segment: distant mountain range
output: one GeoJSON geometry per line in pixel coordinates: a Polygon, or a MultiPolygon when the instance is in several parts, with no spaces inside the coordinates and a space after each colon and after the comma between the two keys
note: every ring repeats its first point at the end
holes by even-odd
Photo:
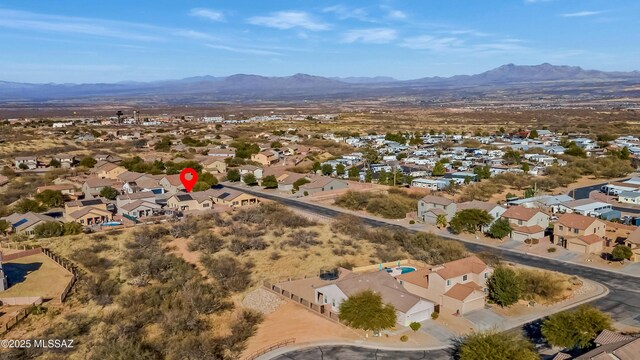
{"type": "Polygon", "coordinates": [[[335,77],[331,78],[302,74],[283,77],[268,77],[256,75],[238,74],[225,77],[203,76],[191,77],[183,79],[148,82],[132,82],[81,84],[37,84],[0,81],[0,103],[31,102],[43,102],[67,100],[86,101],[150,101],[180,103],[189,103],[213,101],[259,101],[372,98],[395,96],[421,96],[432,97],[444,94],[448,96],[466,96],[493,93],[497,90],[520,89],[525,92],[557,95],[560,88],[565,95],[577,90],[581,94],[592,92],[594,96],[609,96],[617,92],[626,91],[624,87],[640,84],[640,72],[607,72],[568,66],[557,66],[546,63],[541,65],[527,66],[509,64],[475,75],[460,75],[449,77],[428,77],[414,80],[400,81],[390,77],[335,77]],[[462,91],[454,93],[455,88],[462,91]]]}

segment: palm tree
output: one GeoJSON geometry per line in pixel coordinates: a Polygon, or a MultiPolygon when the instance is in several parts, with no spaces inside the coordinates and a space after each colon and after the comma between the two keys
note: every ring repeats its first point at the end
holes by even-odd
{"type": "Polygon", "coordinates": [[[441,215],[437,215],[436,222],[436,226],[439,228],[445,228],[447,225],[447,220],[445,215],[439,214],[441,215]]]}

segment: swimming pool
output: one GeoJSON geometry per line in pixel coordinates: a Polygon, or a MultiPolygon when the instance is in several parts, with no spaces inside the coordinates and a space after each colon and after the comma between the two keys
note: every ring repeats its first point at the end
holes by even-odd
{"type": "Polygon", "coordinates": [[[413,267],[401,266],[403,267],[399,267],[401,274],[409,273],[414,271],[417,270],[413,267]]]}
{"type": "Polygon", "coordinates": [[[385,268],[386,273],[387,272],[394,277],[399,275],[409,273],[417,270],[416,269],[416,268],[408,266],[398,266],[400,267],[389,268],[385,268]]]}
{"type": "Polygon", "coordinates": [[[120,222],[114,221],[110,221],[112,222],[105,222],[100,225],[105,226],[118,226],[123,224],[120,222]]]}

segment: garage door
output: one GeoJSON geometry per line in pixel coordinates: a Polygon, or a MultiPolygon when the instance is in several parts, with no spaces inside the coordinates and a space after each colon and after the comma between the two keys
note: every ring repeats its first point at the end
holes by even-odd
{"type": "Polygon", "coordinates": [[[431,318],[431,313],[434,311],[430,310],[424,310],[415,313],[409,314],[407,314],[406,320],[406,324],[404,325],[407,325],[412,322],[421,322],[431,318]]]}
{"type": "Polygon", "coordinates": [[[577,252],[582,253],[587,253],[587,246],[584,244],[572,242],[569,242],[568,245],[568,250],[577,252]]]}

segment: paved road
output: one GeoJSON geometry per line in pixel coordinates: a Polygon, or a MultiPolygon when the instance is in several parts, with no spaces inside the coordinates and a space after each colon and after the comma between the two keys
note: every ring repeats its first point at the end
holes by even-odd
{"type": "Polygon", "coordinates": [[[416,360],[420,359],[429,360],[448,360],[452,358],[448,350],[418,351],[397,351],[370,349],[353,346],[322,346],[293,351],[273,358],[275,360],[366,360],[373,359],[384,360],[399,360],[397,359],[416,360]]]}
{"type": "MultiPolygon", "coordinates": [[[[602,283],[610,289],[610,293],[606,297],[596,300],[593,304],[600,309],[610,314],[615,321],[632,326],[640,326],[640,278],[627,275],[604,271],[577,264],[571,264],[556,260],[530,256],[520,252],[510,251],[476,243],[465,242],[465,246],[472,252],[483,252],[496,255],[505,260],[531,266],[578,276],[602,283]]],[[[339,211],[318,205],[272,195],[233,185],[225,185],[254,195],[281,203],[290,207],[332,218],[344,214],[339,211]]],[[[303,355],[291,359],[375,359],[363,348],[361,353],[354,352],[350,357],[333,357],[329,355],[322,357],[311,357],[303,355]],[[363,355],[358,358],[357,354],[363,355]]],[[[365,217],[361,217],[364,224],[374,227],[387,227],[394,226],[385,222],[365,217]]],[[[413,359],[413,352],[407,352],[400,359],[413,359]]],[[[326,354],[339,354],[334,349],[329,347],[326,354]]],[[[452,235],[444,237],[461,240],[452,235]]],[[[288,359],[285,357],[278,357],[277,359],[288,359]]],[[[293,354],[303,354],[299,351],[293,354]]],[[[437,356],[432,359],[441,359],[437,356]]],[[[425,357],[426,360],[432,357],[425,357]]],[[[335,347],[339,349],[344,347],[335,347]]]]}

